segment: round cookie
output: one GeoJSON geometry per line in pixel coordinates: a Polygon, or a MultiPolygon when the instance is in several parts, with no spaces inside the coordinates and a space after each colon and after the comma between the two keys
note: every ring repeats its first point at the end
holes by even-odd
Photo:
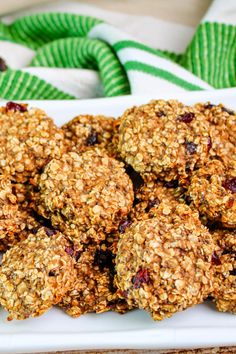
{"type": "Polygon", "coordinates": [[[74,152],[67,153],[59,160],[52,160],[45,168],[38,185],[39,191],[38,198],[36,201],[38,213],[46,218],[50,219],[54,227],[59,229],[63,232],[75,242],[82,244],[92,241],[99,242],[105,238],[105,233],[109,233],[116,230],[120,222],[128,213],[132,207],[133,199],[133,192],[132,183],[129,178],[124,169],[123,164],[108,156],[98,148],[93,148],[79,155],[74,152]]]}
{"type": "Polygon", "coordinates": [[[81,252],[77,253],[77,260],[76,265],[77,277],[72,289],[65,295],[59,305],[61,307],[72,317],[78,317],[83,314],[93,312],[100,313],[112,310],[123,313],[129,310],[128,306],[125,300],[120,299],[116,292],[118,292],[113,283],[114,277],[114,264],[115,254],[113,248],[112,243],[109,244],[109,237],[106,243],[102,243],[101,245],[89,245],[81,252]]]}
{"type": "Polygon", "coordinates": [[[134,222],[121,237],[118,243],[118,250],[116,260],[116,284],[119,290],[124,294],[129,305],[135,305],[150,312],[154,320],[161,320],[189,307],[202,302],[212,290],[213,273],[211,263],[212,254],[215,247],[210,234],[198,219],[198,214],[193,212],[189,207],[183,204],[174,205],[170,203],[169,208],[163,203],[158,209],[155,218],[134,222]]]}
{"type": "Polygon", "coordinates": [[[236,227],[236,168],[227,168],[220,160],[210,160],[201,168],[193,173],[188,191],[187,193],[192,203],[191,205],[199,211],[199,213],[204,215],[212,220],[221,222],[224,226],[232,228],[236,227]]]}
{"type": "Polygon", "coordinates": [[[30,231],[39,225],[38,221],[32,215],[31,211],[26,203],[25,198],[22,193],[23,193],[22,186],[17,185],[16,189],[7,176],[0,175],[0,251],[5,251],[20,241],[25,239],[30,231]],[[19,202],[22,201],[22,204],[19,202]]]}
{"type": "Polygon", "coordinates": [[[29,109],[26,105],[16,104],[12,102],[8,102],[5,107],[0,107],[0,173],[9,175],[12,181],[20,182],[20,183],[28,181],[32,177],[39,173],[43,166],[51,159],[55,157],[60,158],[65,151],[64,136],[63,131],[57,127],[44,111],[34,108],[29,109]]]}
{"type": "Polygon", "coordinates": [[[215,267],[214,278],[214,290],[212,295],[216,304],[217,309],[222,312],[230,312],[236,314],[236,230],[216,230],[212,235],[213,239],[219,247],[218,251],[214,255],[213,259],[213,263],[215,267]]]}
{"type": "Polygon", "coordinates": [[[209,124],[202,113],[192,107],[186,106],[179,102],[173,100],[167,101],[161,100],[157,100],[141,106],[128,109],[121,118],[121,122],[119,130],[119,137],[118,150],[125,161],[129,164],[147,180],[155,180],[159,178],[169,181],[179,179],[183,185],[197,164],[204,162],[208,156],[209,150],[209,124]]]}
{"type": "Polygon", "coordinates": [[[75,280],[76,273],[74,267],[74,260],[66,251],[68,244],[63,235],[53,230],[45,228],[40,228],[36,234],[30,234],[27,239],[21,242],[6,252],[3,256],[0,272],[0,303],[9,313],[8,320],[16,319],[21,320],[31,316],[36,317],[41,315],[53,305],[58,303],[64,295],[72,286],[75,280]]]}
{"type": "Polygon", "coordinates": [[[229,164],[231,159],[236,160],[236,116],[235,112],[226,108],[222,104],[214,105],[209,102],[205,104],[199,103],[194,106],[202,112],[210,124],[210,142],[211,148],[209,154],[211,156],[220,158],[224,163],[229,164]]]}
{"type": "Polygon", "coordinates": [[[80,152],[84,151],[89,148],[96,146],[100,148],[104,148],[110,156],[114,156],[114,150],[112,142],[114,131],[116,124],[115,119],[113,118],[100,115],[92,116],[94,115],[79,115],[69,122],[62,127],[65,133],[65,137],[72,149],[76,152],[80,152]]]}

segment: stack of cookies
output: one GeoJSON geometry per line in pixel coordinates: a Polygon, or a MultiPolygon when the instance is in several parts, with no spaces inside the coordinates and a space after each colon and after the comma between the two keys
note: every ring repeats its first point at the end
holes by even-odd
{"type": "Polygon", "coordinates": [[[0,269],[0,303],[9,313],[8,319],[24,319],[41,315],[56,304],[71,316],[76,317],[89,312],[99,313],[112,310],[122,313],[137,308],[148,310],[154,320],[161,320],[207,299],[212,299],[216,304],[218,311],[236,312],[236,114],[221,105],[216,106],[209,103],[187,106],[175,100],[156,100],[142,106],[129,109],[118,119],[102,116],[79,115],[59,129],[43,110],[29,108],[26,104],[8,102],[0,111],[0,248],[4,253],[0,269]]]}

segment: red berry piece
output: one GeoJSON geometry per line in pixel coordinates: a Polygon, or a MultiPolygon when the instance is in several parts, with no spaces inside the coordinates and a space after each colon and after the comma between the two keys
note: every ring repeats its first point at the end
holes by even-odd
{"type": "Polygon", "coordinates": [[[127,227],[129,227],[132,223],[132,221],[130,220],[125,220],[121,222],[118,228],[119,233],[124,233],[127,227]]]}
{"type": "Polygon", "coordinates": [[[193,112],[187,112],[183,114],[178,116],[177,119],[178,121],[186,123],[190,123],[194,118],[195,116],[193,112]]]}
{"type": "Polygon", "coordinates": [[[74,251],[73,248],[68,246],[68,247],[65,248],[66,253],[72,257],[74,255],[74,251]]]}
{"type": "Polygon", "coordinates": [[[143,268],[141,268],[132,279],[132,282],[135,289],[141,288],[140,287],[144,284],[148,284],[150,281],[149,273],[147,269],[143,268]]]}
{"type": "Polygon", "coordinates": [[[221,263],[220,259],[216,253],[217,252],[213,252],[211,262],[213,263],[211,264],[217,265],[221,265],[221,263]]]}
{"type": "Polygon", "coordinates": [[[212,147],[212,141],[210,136],[209,135],[207,142],[208,152],[212,147]]]}
{"type": "Polygon", "coordinates": [[[0,58],[0,72],[3,72],[7,70],[7,66],[5,61],[3,60],[5,59],[0,58]]]}
{"type": "Polygon", "coordinates": [[[223,186],[225,189],[229,190],[233,193],[236,193],[236,177],[232,177],[234,178],[229,178],[224,181],[223,186]]]}
{"type": "Polygon", "coordinates": [[[6,106],[7,110],[10,110],[22,112],[26,112],[27,110],[27,106],[23,105],[22,105],[11,101],[7,103],[6,106]]]}

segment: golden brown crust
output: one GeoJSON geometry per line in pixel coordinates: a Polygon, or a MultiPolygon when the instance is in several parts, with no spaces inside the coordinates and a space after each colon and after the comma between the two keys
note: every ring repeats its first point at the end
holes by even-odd
{"type": "Polygon", "coordinates": [[[149,311],[155,320],[160,320],[186,308],[202,302],[212,290],[213,273],[211,263],[212,254],[215,247],[211,237],[206,228],[202,226],[198,218],[198,214],[193,212],[187,205],[171,203],[160,204],[154,218],[133,223],[122,236],[118,243],[118,251],[116,259],[116,267],[117,273],[116,284],[121,292],[126,294],[128,305],[133,304],[149,311]]]}
{"type": "Polygon", "coordinates": [[[62,127],[65,133],[65,137],[68,143],[73,151],[78,152],[82,152],[92,147],[98,147],[105,150],[109,156],[114,156],[114,147],[112,142],[115,129],[117,123],[114,118],[101,115],[79,115],[67,123],[62,127]]]}
{"type": "Polygon", "coordinates": [[[131,181],[124,171],[123,164],[108,156],[102,151],[97,148],[86,151],[80,155],[73,152],[66,154],[59,160],[52,160],[46,167],[40,178],[39,185],[39,195],[37,203],[37,211],[43,216],[51,219],[52,225],[56,228],[58,228],[75,242],[82,243],[87,243],[91,241],[99,242],[105,238],[105,234],[116,230],[123,217],[127,215],[131,208],[133,201],[133,189],[131,181]]]}
{"type": "Polygon", "coordinates": [[[4,251],[16,244],[27,237],[30,230],[38,226],[39,224],[33,216],[26,202],[25,196],[23,196],[22,186],[12,184],[8,177],[0,175],[0,251],[4,251]]]}
{"type": "Polygon", "coordinates": [[[231,160],[236,160],[236,117],[235,112],[226,108],[221,104],[217,105],[213,105],[209,103],[203,104],[204,103],[199,103],[194,106],[202,112],[210,124],[210,129],[209,133],[211,140],[210,139],[211,148],[209,152],[209,156],[214,158],[216,157],[221,159],[226,165],[231,163],[231,160]]]}
{"type": "Polygon", "coordinates": [[[76,273],[74,269],[74,260],[66,251],[68,244],[62,234],[46,228],[40,228],[36,234],[30,234],[27,239],[14,246],[4,254],[0,270],[0,303],[9,313],[8,319],[25,319],[31,316],[33,317],[40,316],[54,304],[58,303],[66,292],[71,288],[75,279],[76,273]]]}
{"type": "Polygon", "coordinates": [[[56,127],[51,118],[49,118],[44,111],[34,108],[27,109],[22,112],[18,110],[8,109],[8,106],[0,108],[0,162],[0,173],[9,175],[12,181],[25,182],[38,173],[41,169],[50,159],[55,157],[60,158],[65,151],[64,139],[64,135],[62,130],[56,127]]]}
{"type": "Polygon", "coordinates": [[[208,155],[209,149],[209,125],[203,114],[194,108],[173,100],[166,101],[162,100],[157,100],[145,105],[128,109],[121,118],[121,122],[119,130],[119,137],[118,150],[120,151],[121,157],[146,179],[152,179],[161,178],[170,181],[176,179],[181,179],[183,184],[191,172],[198,163],[204,163],[208,155]]]}
{"type": "Polygon", "coordinates": [[[236,230],[225,230],[217,230],[212,233],[213,240],[215,241],[218,248],[217,252],[214,255],[214,290],[212,294],[214,298],[216,305],[217,309],[222,312],[230,312],[236,314],[236,230]]]}
{"type": "Polygon", "coordinates": [[[190,185],[187,193],[192,201],[192,206],[198,210],[201,214],[206,215],[209,219],[222,222],[224,226],[232,228],[236,227],[236,169],[228,168],[223,165],[223,163],[218,160],[210,160],[201,168],[193,173],[190,185]]]}
{"type": "Polygon", "coordinates": [[[114,264],[115,254],[113,245],[115,241],[113,235],[107,237],[106,242],[99,245],[89,245],[81,252],[77,254],[78,261],[77,259],[76,265],[77,277],[72,289],[65,295],[59,305],[61,307],[72,317],[78,317],[83,314],[91,312],[101,313],[112,310],[122,313],[126,312],[129,308],[125,300],[120,299],[117,293],[117,289],[114,285],[114,264]]]}

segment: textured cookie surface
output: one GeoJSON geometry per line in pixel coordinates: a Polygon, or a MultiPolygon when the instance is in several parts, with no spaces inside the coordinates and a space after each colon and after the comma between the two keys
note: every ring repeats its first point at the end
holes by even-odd
{"type": "Polygon", "coordinates": [[[121,157],[146,179],[151,179],[162,178],[168,181],[180,178],[185,181],[197,163],[204,163],[208,155],[209,149],[209,124],[202,113],[192,107],[188,107],[177,101],[171,100],[170,101],[158,100],[142,106],[129,109],[122,115],[119,131],[119,137],[118,150],[120,151],[121,157]]]}
{"type": "Polygon", "coordinates": [[[64,141],[64,135],[62,130],[56,127],[51,118],[49,118],[44,111],[34,108],[28,109],[26,105],[20,105],[12,103],[8,103],[5,107],[0,107],[0,173],[4,174],[8,174],[13,181],[21,182],[25,182],[39,172],[44,165],[53,157],[61,157],[65,150],[64,141]]]}
{"type": "Polygon", "coordinates": [[[217,309],[223,312],[230,312],[236,314],[236,230],[228,230],[217,230],[212,233],[213,239],[219,247],[218,251],[214,255],[214,259],[213,257],[215,267],[214,278],[214,289],[213,296],[215,300],[217,309]]]}
{"type": "Polygon", "coordinates": [[[236,168],[228,168],[223,165],[223,163],[218,160],[210,160],[206,165],[194,172],[191,181],[188,191],[189,196],[193,206],[202,214],[207,216],[209,219],[222,222],[227,227],[236,227],[236,168]]]}
{"type": "Polygon", "coordinates": [[[8,319],[25,319],[31,316],[34,317],[41,315],[50,308],[54,304],[58,303],[66,292],[70,289],[75,280],[76,273],[74,267],[74,260],[67,252],[68,243],[62,235],[62,234],[46,228],[40,228],[36,234],[30,234],[27,239],[19,243],[4,254],[0,270],[0,303],[9,313],[8,319]]]}
{"type": "Polygon", "coordinates": [[[116,230],[120,221],[127,214],[131,208],[133,200],[133,190],[132,183],[129,178],[124,169],[123,164],[107,156],[101,149],[93,149],[80,154],[72,152],[64,155],[60,160],[52,160],[46,167],[40,179],[39,185],[38,211],[43,217],[50,218],[54,227],[58,228],[73,240],[82,243],[87,243],[91,240],[98,242],[105,238],[104,232],[108,233],[116,230]]]}
{"type": "Polygon", "coordinates": [[[126,296],[128,304],[148,310],[155,320],[160,320],[188,307],[202,302],[212,290],[213,276],[211,262],[212,254],[215,246],[210,235],[205,227],[201,225],[197,214],[193,213],[189,207],[181,204],[174,205],[170,204],[168,209],[166,203],[159,206],[155,217],[146,220],[133,223],[122,236],[118,243],[118,251],[116,261],[116,268],[117,272],[116,283],[118,287],[126,296]]]}
{"type": "Polygon", "coordinates": [[[70,121],[62,127],[65,133],[65,137],[72,149],[76,152],[84,151],[87,149],[95,146],[101,148],[105,149],[109,155],[113,155],[114,150],[112,142],[113,137],[115,130],[116,122],[114,118],[104,116],[100,115],[95,116],[89,115],[81,115],[76,117],[70,121]]]}

